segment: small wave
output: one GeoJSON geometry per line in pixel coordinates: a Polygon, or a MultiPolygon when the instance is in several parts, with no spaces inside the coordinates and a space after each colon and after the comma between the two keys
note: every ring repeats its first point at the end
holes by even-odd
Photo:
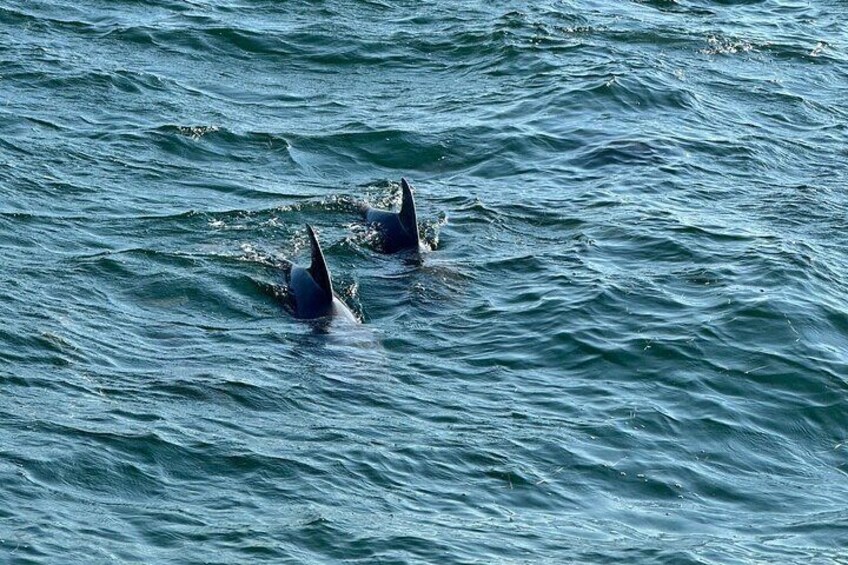
{"type": "MultiPolygon", "coordinates": [[[[164,125],[143,131],[142,135],[149,136],[163,152],[195,161],[199,160],[213,161],[224,159],[244,163],[261,163],[265,162],[284,163],[290,167],[298,167],[291,153],[291,145],[287,137],[267,132],[237,132],[215,125],[164,125]]],[[[137,135],[135,132],[124,135],[137,135]]]]}
{"type": "Polygon", "coordinates": [[[573,158],[573,162],[583,168],[588,170],[612,166],[629,165],[660,165],[668,159],[668,154],[674,148],[654,140],[623,140],[609,141],[600,147],[589,147],[573,158]]]}
{"type": "Polygon", "coordinates": [[[729,55],[743,53],[747,53],[758,50],[752,42],[742,39],[737,39],[712,35],[707,38],[708,47],[703,48],[701,52],[708,55],[729,55]]]}

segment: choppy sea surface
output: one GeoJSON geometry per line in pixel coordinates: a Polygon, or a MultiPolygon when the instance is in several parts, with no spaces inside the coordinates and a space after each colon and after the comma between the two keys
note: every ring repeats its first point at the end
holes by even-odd
{"type": "Polygon", "coordinates": [[[841,0],[516,1],[6,0],[0,4],[0,557],[2,563],[848,563],[848,4],[841,0]],[[307,222],[319,232],[339,293],[364,323],[320,332],[288,315],[276,295],[281,260],[308,263],[307,222]],[[397,207],[401,175],[413,181],[428,252],[418,261],[381,254],[355,212],[358,201],[397,207]]]}

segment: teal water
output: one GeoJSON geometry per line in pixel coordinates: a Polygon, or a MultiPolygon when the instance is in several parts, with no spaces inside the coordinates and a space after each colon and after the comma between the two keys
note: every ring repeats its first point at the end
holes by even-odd
{"type": "Polygon", "coordinates": [[[0,563],[848,563],[848,101],[846,2],[753,0],[462,2],[195,0],[0,1],[0,563]],[[274,295],[279,260],[307,261],[306,222],[317,226],[339,291],[365,323],[323,334],[288,316],[274,295]],[[356,201],[398,205],[400,176],[411,178],[430,250],[420,264],[379,254],[354,212],[356,201]]]}

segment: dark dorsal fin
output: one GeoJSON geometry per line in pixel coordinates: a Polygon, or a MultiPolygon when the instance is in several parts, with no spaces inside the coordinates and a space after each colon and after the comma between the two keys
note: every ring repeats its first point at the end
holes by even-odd
{"type": "Polygon", "coordinates": [[[309,235],[311,243],[311,264],[308,270],[316,284],[332,298],[333,292],[332,285],[329,271],[321,248],[313,228],[307,224],[307,231],[309,235]]]}
{"type": "Polygon", "coordinates": [[[416,241],[419,239],[417,216],[412,190],[406,179],[402,177],[401,181],[402,193],[402,203],[399,215],[401,223],[408,234],[415,237],[416,241]]]}

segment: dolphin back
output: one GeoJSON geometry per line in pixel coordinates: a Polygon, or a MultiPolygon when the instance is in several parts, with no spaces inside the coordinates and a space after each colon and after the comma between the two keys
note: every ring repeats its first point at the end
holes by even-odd
{"type": "Polygon", "coordinates": [[[311,264],[307,269],[293,264],[288,271],[287,276],[291,306],[296,317],[303,319],[319,318],[331,315],[334,310],[334,297],[330,275],[323,253],[312,226],[306,225],[310,240],[312,257],[311,264]]]}
{"type": "Polygon", "coordinates": [[[368,207],[365,211],[365,217],[366,221],[377,226],[382,236],[382,249],[386,254],[419,249],[419,234],[416,209],[411,187],[404,177],[401,181],[402,193],[402,202],[400,211],[396,213],[368,207]]]}
{"type": "Polygon", "coordinates": [[[326,293],[312,276],[308,269],[299,266],[295,266],[291,269],[288,281],[290,300],[290,304],[295,316],[301,319],[307,319],[322,318],[333,313],[333,295],[326,293]]]}

